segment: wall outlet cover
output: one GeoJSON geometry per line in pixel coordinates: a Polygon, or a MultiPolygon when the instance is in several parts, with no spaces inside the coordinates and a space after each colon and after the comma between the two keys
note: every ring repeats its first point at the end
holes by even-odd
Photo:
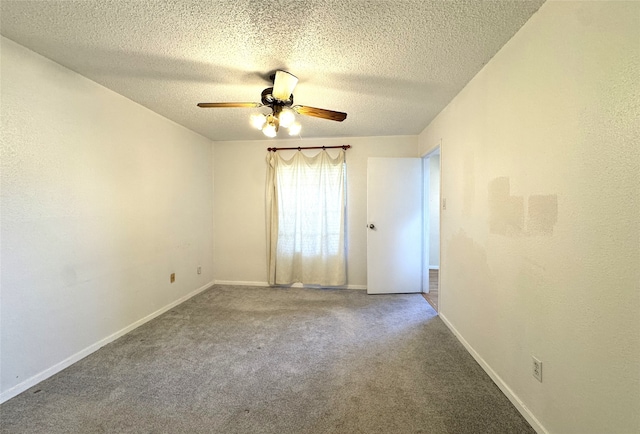
{"type": "Polygon", "coordinates": [[[538,381],[542,382],[542,362],[535,357],[532,357],[532,371],[533,377],[537,379],[538,381]]]}

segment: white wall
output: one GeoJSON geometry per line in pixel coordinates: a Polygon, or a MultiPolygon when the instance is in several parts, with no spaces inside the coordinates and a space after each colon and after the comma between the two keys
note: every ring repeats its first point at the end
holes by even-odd
{"type": "Polygon", "coordinates": [[[2,400],[7,399],[107,342],[115,334],[212,282],[213,231],[212,142],[89,80],[2,37],[1,48],[2,141],[1,176],[1,382],[2,400]],[[169,284],[169,274],[176,272],[176,283],[169,284]],[[196,273],[197,265],[202,265],[202,275],[196,273]]]}
{"type": "MultiPolygon", "coordinates": [[[[362,138],[282,140],[215,142],[214,173],[215,184],[214,201],[216,205],[214,212],[216,240],[214,258],[216,280],[224,282],[249,282],[263,284],[267,281],[265,211],[266,147],[317,146],[336,146],[349,144],[353,147],[346,151],[347,165],[347,241],[348,285],[366,286],[366,170],[368,157],[414,157],[418,155],[417,136],[398,136],[394,137],[366,137],[362,138]]],[[[288,158],[292,151],[281,151],[288,158]]]]}
{"type": "Polygon", "coordinates": [[[419,136],[421,152],[442,140],[443,198],[447,199],[447,210],[442,213],[442,241],[440,313],[495,379],[537,419],[537,429],[557,433],[640,433],[640,195],[639,114],[640,2],[547,2],[419,136]],[[532,354],[543,361],[543,384],[531,377],[532,354]]]}

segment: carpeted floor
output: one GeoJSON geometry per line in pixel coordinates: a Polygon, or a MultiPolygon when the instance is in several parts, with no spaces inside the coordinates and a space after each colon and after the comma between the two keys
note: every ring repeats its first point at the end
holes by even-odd
{"type": "Polygon", "coordinates": [[[4,403],[0,408],[0,433],[432,433],[531,433],[535,432],[441,321],[421,295],[369,295],[360,290],[280,289],[274,288],[215,286],[110,344],[58,374],[4,403]]]}

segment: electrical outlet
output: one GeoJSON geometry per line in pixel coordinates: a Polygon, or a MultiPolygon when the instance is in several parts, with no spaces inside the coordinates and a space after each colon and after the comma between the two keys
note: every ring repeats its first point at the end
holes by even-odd
{"type": "Polygon", "coordinates": [[[532,371],[533,377],[537,379],[538,381],[542,382],[542,362],[535,357],[532,356],[533,363],[532,364],[532,371]]]}
{"type": "Polygon", "coordinates": [[[201,274],[201,266],[198,266],[197,269],[197,274],[201,274]]]}
{"type": "Polygon", "coordinates": [[[170,282],[173,283],[175,282],[175,273],[171,273],[170,278],[170,282]]]}

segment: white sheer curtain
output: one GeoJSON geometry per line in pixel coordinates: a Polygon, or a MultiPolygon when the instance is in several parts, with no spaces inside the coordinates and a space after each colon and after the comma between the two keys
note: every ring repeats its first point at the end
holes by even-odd
{"type": "Polygon", "coordinates": [[[312,285],[337,286],[346,284],[345,231],[345,152],[341,149],[337,157],[333,158],[324,150],[311,158],[299,151],[289,160],[285,160],[276,152],[270,152],[267,158],[269,170],[267,184],[267,239],[269,274],[268,278],[271,285],[299,283],[312,285]]]}

